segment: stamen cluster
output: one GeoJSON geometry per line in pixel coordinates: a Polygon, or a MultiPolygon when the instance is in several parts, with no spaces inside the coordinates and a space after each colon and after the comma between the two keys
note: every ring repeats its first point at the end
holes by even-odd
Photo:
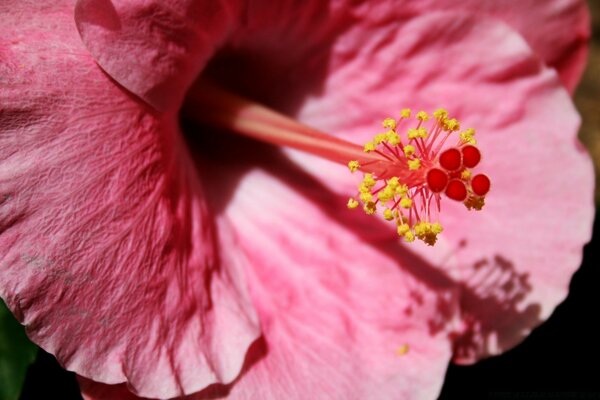
{"type": "Polygon", "coordinates": [[[460,122],[454,118],[449,118],[447,110],[441,109],[436,110],[431,118],[429,114],[420,110],[412,120],[417,124],[409,128],[412,113],[410,109],[403,109],[398,120],[387,118],[381,123],[386,131],[376,135],[364,145],[364,153],[376,153],[382,160],[361,162],[353,160],[347,164],[351,172],[361,171],[365,174],[358,186],[358,197],[349,199],[347,208],[356,209],[361,203],[363,211],[369,215],[376,214],[381,208],[383,218],[396,224],[398,234],[408,242],[418,239],[429,245],[434,245],[443,229],[438,220],[441,209],[441,194],[450,199],[463,202],[468,210],[481,210],[484,205],[485,196],[490,188],[490,179],[484,174],[473,175],[472,169],[478,165],[481,159],[481,154],[474,138],[475,130],[470,128],[460,132],[460,122]],[[456,139],[453,145],[446,145],[453,135],[456,139]],[[429,128],[423,126],[432,119],[429,128]]]}

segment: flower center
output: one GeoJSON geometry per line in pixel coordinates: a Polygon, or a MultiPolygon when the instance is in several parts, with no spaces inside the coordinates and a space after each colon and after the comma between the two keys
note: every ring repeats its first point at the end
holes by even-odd
{"type": "Polygon", "coordinates": [[[471,170],[479,164],[481,157],[474,138],[475,131],[469,128],[459,134],[460,124],[456,119],[448,117],[447,111],[440,109],[434,112],[432,122],[428,124],[431,118],[427,113],[421,111],[411,120],[411,109],[402,109],[399,120],[387,118],[382,122],[386,132],[375,135],[373,140],[361,146],[320,132],[266,107],[231,93],[209,82],[200,80],[190,91],[183,112],[186,117],[199,122],[226,129],[251,138],[276,145],[295,148],[348,166],[351,172],[361,171],[364,176],[358,187],[358,196],[349,199],[347,206],[353,210],[361,204],[363,209],[369,216],[381,210],[384,220],[395,222],[398,234],[410,243],[417,238],[430,245],[434,245],[442,228],[439,219],[442,195],[453,200],[463,202],[468,209],[480,210],[484,204],[484,198],[490,188],[490,179],[484,174],[473,175],[471,170]],[[452,135],[457,136],[451,146],[452,135]]]}
{"type": "Polygon", "coordinates": [[[434,245],[443,229],[438,220],[441,209],[442,192],[449,199],[463,202],[468,209],[482,210],[484,199],[491,186],[490,180],[486,175],[480,174],[473,176],[471,169],[477,166],[482,158],[474,137],[475,132],[471,127],[460,133],[460,122],[454,118],[449,118],[447,110],[439,109],[433,113],[433,122],[427,127],[425,126],[430,119],[430,115],[423,111],[418,112],[411,124],[411,109],[403,109],[398,120],[387,118],[382,123],[385,132],[375,135],[372,140],[364,145],[364,153],[375,153],[386,159],[383,170],[381,164],[374,169],[370,160],[365,163],[353,160],[347,164],[351,172],[362,171],[364,176],[358,187],[358,200],[353,197],[349,199],[347,206],[352,209],[357,208],[361,202],[363,210],[370,215],[375,214],[381,207],[384,220],[396,222],[398,234],[410,243],[417,238],[430,245],[434,245]],[[448,141],[453,135],[457,136],[453,145],[448,145],[448,141]]]}

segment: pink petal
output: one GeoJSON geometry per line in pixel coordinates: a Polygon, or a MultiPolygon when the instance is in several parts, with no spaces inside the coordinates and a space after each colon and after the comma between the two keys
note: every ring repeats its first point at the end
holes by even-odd
{"type": "MultiPolygon", "coordinates": [[[[383,118],[396,115],[405,106],[428,110],[445,107],[465,124],[477,128],[477,138],[484,155],[480,168],[492,178],[492,188],[482,213],[467,212],[462,205],[445,201],[441,217],[445,230],[436,249],[410,248],[429,259],[436,257],[448,260],[439,265],[462,291],[463,326],[455,326],[456,361],[468,362],[507,350],[517,344],[536,326],[541,323],[566,296],[571,275],[580,264],[582,247],[590,239],[593,216],[593,173],[589,157],[577,141],[579,118],[567,93],[553,70],[544,67],[519,35],[496,20],[454,13],[431,13],[406,22],[399,29],[382,18],[379,25],[372,18],[368,24],[358,24],[338,39],[329,56],[330,73],[320,96],[311,98],[300,111],[299,118],[308,124],[359,142],[369,141],[383,118]]],[[[347,171],[331,168],[328,163],[294,152],[287,152],[303,167],[338,193],[352,194],[356,183],[347,177],[347,171]]]]}
{"type": "MultiPolygon", "coordinates": [[[[462,1],[464,11],[471,11],[479,8],[481,13],[493,16],[503,21],[519,32],[525,39],[535,54],[547,64],[557,70],[561,80],[569,92],[573,93],[582,75],[586,65],[588,49],[588,42],[591,36],[589,9],[585,0],[553,0],[539,1],[535,0],[515,1],[511,5],[493,0],[487,0],[484,5],[480,0],[462,1]]],[[[446,0],[448,10],[456,10],[456,1],[446,0]]]]}
{"type": "MultiPolygon", "coordinates": [[[[226,158],[221,169],[216,162],[213,176],[214,201],[221,204],[224,187],[218,187],[238,171],[240,181],[234,196],[225,203],[224,218],[236,221],[236,236],[241,251],[252,261],[248,274],[252,295],[261,319],[265,341],[262,356],[231,387],[216,386],[189,398],[194,399],[219,398],[226,395],[228,399],[317,399],[325,397],[338,399],[434,399],[439,393],[451,351],[446,330],[434,329],[440,321],[449,322],[455,317],[455,294],[442,274],[428,263],[407,253],[392,236],[380,241],[365,240],[368,234],[355,228],[378,222],[339,206],[345,201],[295,167],[262,153],[263,162],[252,163],[258,170],[233,169],[226,158]],[[409,346],[406,355],[398,355],[398,349],[405,344],[409,346]]],[[[111,399],[128,398],[122,386],[110,387],[83,380],[82,389],[88,399],[111,399]]]]}
{"type": "Polygon", "coordinates": [[[195,0],[128,1],[124,0],[78,0],[75,15],[78,29],[86,46],[99,63],[115,80],[159,110],[172,110],[179,106],[188,87],[232,28],[233,20],[237,21],[241,6],[238,1],[222,0],[199,1],[195,0]]]}
{"type": "Polygon", "coordinates": [[[568,89],[572,93],[580,79],[586,65],[587,53],[587,43],[590,37],[590,18],[586,0],[515,0],[509,1],[487,0],[421,0],[419,1],[406,1],[403,6],[399,7],[405,13],[428,13],[433,10],[440,11],[451,11],[475,13],[483,17],[492,16],[506,23],[522,35],[535,54],[547,64],[558,71],[562,82],[568,89]]]}
{"type": "Polygon", "coordinates": [[[249,41],[258,44],[251,49],[256,57],[267,47],[279,46],[286,58],[297,56],[316,43],[326,45],[327,35],[358,17],[369,20],[384,17],[388,23],[401,22],[406,16],[441,10],[474,12],[482,16],[493,16],[506,23],[521,33],[536,54],[549,65],[557,69],[565,86],[572,92],[578,83],[585,66],[588,40],[590,36],[589,13],[584,0],[515,0],[510,2],[493,0],[433,0],[397,2],[386,0],[375,2],[329,1],[279,2],[275,5],[269,1],[254,1],[244,5],[241,1],[171,0],[167,1],[77,0],[76,21],[84,42],[101,67],[121,84],[159,110],[165,110],[179,105],[186,90],[216,50],[225,44],[243,45],[249,41]],[[284,45],[291,39],[300,39],[294,49],[284,45]]]}
{"type": "Polygon", "coordinates": [[[178,128],[177,114],[157,114],[117,86],[96,65],[81,43],[72,20],[71,2],[54,0],[32,6],[17,0],[0,6],[0,57],[3,81],[0,90],[0,293],[35,342],[52,353],[67,368],[95,380],[108,383],[127,382],[137,394],[154,397],[172,397],[197,391],[213,383],[229,383],[239,374],[248,348],[260,334],[256,315],[247,292],[243,270],[246,261],[239,253],[221,251],[237,245],[225,225],[216,227],[205,202],[206,189],[200,183],[178,128]]]}
{"type": "MultiPolygon", "coordinates": [[[[424,375],[433,380],[440,370],[430,350],[444,345],[446,337],[454,341],[455,359],[465,362],[513,347],[564,298],[572,271],[579,265],[581,246],[589,237],[591,221],[591,172],[588,157],[576,147],[577,116],[555,73],[542,66],[521,37],[505,25],[489,19],[454,13],[433,13],[406,22],[400,29],[384,20],[364,19],[340,35],[329,53],[328,75],[320,95],[307,100],[298,112],[303,121],[330,132],[361,140],[372,134],[380,120],[408,104],[428,109],[445,105],[478,128],[485,167],[494,184],[486,210],[477,214],[446,204],[442,218],[447,229],[437,249],[413,247],[405,251],[382,222],[344,211],[344,198],[354,185],[346,169],[294,152],[287,152],[309,175],[292,169],[279,158],[268,158],[263,150],[234,142],[215,158],[228,166],[211,168],[222,173],[213,177],[214,199],[225,208],[225,218],[235,221],[239,243],[252,262],[251,287],[264,328],[267,351],[232,387],[215,387],[190,398],[210,398],[229,393],[228,398],[319,398],[324,392],[340,398],[435,398],[440,383],[419,381],[424,375]],[[413,347],[422,340],[437,339],[420,346],[424,363],[399,371],[397,377],[380,380],[395,370],[382,346],[403,341],[380,327],[394,325],[394,309],[403,313],[397,334],[413,347]],[[551,158],[568,160],[567,164],[551,171],[552,180],[557,179],[565,192],[577,192],[570,205],[550,203],[545,192],[555,188],[550,184],[535,192],[526,188],[544,186],[532,171],[532,166],[551,158]],[[461,296],[462,320],[455,320],[453,287],[461,296]],[[237,184],[233,199],[221,200],[217,193],[237,184]],[[402,279],[386,269],[392,259],[401,266],[402,279]],[[524,181],[516,187],[502,189],[518,173],[524,181]],[[514,240],[515,231],[534,234],[535,239],[514,240]],[[243,154],[256,154],[256,158],[235,169],[243,154]],[[555,216],[563,223],[561,232],[551,232],[555,216]],[[272,180],[268,173],[293,186],[291,190],[272,180]],[[555,259],[556,268],[547,269],[544,258],[555,259]],[[421,391],[420,384],[430,384],[431,391],[421,391]],[[420,289],[416,297],[409,294],[414,286],[420,289]],[[424,309],[414,309],[422,300],[424,309]],[[361,240],[352,243],[352,234],[361,240]],[[513,208],[500,206],[505,201],[513,208]],[[364,246],[374,246],[373,253],[364,246]]],[[[309,60],[287,67],[285,77],[265,72],[246,84],[245,89],[279,104],[290,100],[279,89],[289,76],[302,76],[315,69],[309,60]],[[276,78],[265,90],[266,75],[276,78]]],[[[125,388],[85,382],[83,389],[91,399],[120,398],[125,388]]],[[[316,85],[301,89],[314,94],[316,85]]],[[[322,59],[323,53],[312,53],[313,59],[322,59]]]]}

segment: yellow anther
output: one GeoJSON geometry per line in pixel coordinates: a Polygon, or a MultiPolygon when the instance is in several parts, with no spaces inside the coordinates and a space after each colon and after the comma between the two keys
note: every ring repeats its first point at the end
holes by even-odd
{"type": "Polygon", "coordinates": [[[415,237],[412,231],[408,230],[404,235],[404,238],[406,242],[413,242],[415,239],[415,237]]]}
{"type": "Polygon", "coordinates": [[[348,167],[349,169],[352,173],[357,171],[360,167],[360,165],[358,161],[353,160],[348,163],[348,167]]]}
{"type": "Polygon", "coordinates": [[[448,115],[448,111],[446,109],[441,108],[439,109],[435,110],[433,114],[436,119],[441,122],[442,121],[446,119],[448,115]]]}
{"type": "Polygon", "coordinates": [[[407,136],[409,140],[411,140],[415,139],[419,137],[419,131],[416,129],[415,129],[412,128],[407,131],[407,136]]]}
{"type": "Polygon", "coordinates": [[[387,181],[387,186],[394,190],[400,185],[398,177],[393,177],[388,180],[387,181]]]}
{"type": "Polygon", "coordinates": [[[376,211],[376,205],[374,202],[370,201],[364,204],[363,210],[364,210],[366,214],[371,215],[373,215],[376,211]]]}
{"type": "Polygon", "coordinates": [[[408,145],[404,146],[403,150],[406,157],[411,157],[415,152],[415,147],[411,145],[408,145]]]}
{"type": "Polygon", "coordinates": [[[383,127],[386,128],[391,129],[395,129],[396,125],[396,121],[392,118],[386,118],[382,123],[383,127]]]}
{"type": "Polygon", "coordinates": [[[408,189],[407,185],[404,184],[399,186],[395,188],[395,193],[400,196],[403,197],[408,193],[408,189]]]}
{"type": "Polygon", "coordinates": [[[460,129],[460,125],[459,121],[454,118],[450,119],[447,119],[443,121],[443,126],[446,131],[456,131],[460,129]]]}
{"type": "Polygon", "coordinates": [[[403,223],[399,225],[398,224],[397,231],[400,236],[404,236],[406,233],[410,231],[410,226],[408,225],[409,224],[403,223]]]}
{"type": "Polygon", "coordinates": [[[371,188],[367,186],[363,183],[361,182],[358,187],[360,193],[370,193],[371,188]]]}
{"type": "Polygon", "coordinates": [[[371,202],[373,198],[373,197],[372,193],[368,192],[361,192],[359,196],[359,197],[363,203],[371,202]]]}
{"type": "Polygon", "coordinates": [[[423,122],[425,122],[429,120],[429,115],[424,111],[419,111],[416,116],[417,119],[423,122]]]}
{"type": "Polygon", "coordinates": [[[436,243],[437,239],[437,235],[442,232],[443,228],[439,223],[420,222],[414,226],[414,232],[417,238],[418,238],[427,244],[432,246],[436,243]]]}
{"type": "Polygon", "coordinates": [[[374,151],[376,148],[375,144],[372,142],[366,142],[364,146],[364,152],[368,153],[374,151]]]}
{"type": "Polygon", "coordinates": [[[387,134],[383,133],[374,135],[373,142],[376,146],[387,140],[387,134]]]}
{"type": "Polygon", "coordinates": [[[427,223],[423,222],[418,222],[420,223],[415,224],[414,229],[415,235],[416,233],[417,237],[422,235],[426,232],[427,228],[427,223]]]}
{"type": "Polygon", "coordinates": [[[468,128],[459,135],[461,140],[466,143],[468,143],[472,145],[474,145],[478,142],[473,137],[475,134],[475,130],[472,128],[468,128]]]}
{"type": "Polygon", "coordinates": [[[400,111],[400,114],[402,118],[410,118],[411,114],[411,109],[409,108],[405,108],[400,111]]]}
{"type": "Polygon", "coordinates": [[[468,210],[472,210],[473,209],[479,211],[482,209],[485,204],[484,197],[474,196],[472,196],[468,198],[464,202],[465,205],[468,210]]]}
{"type": "Polygon", "coordinates": [[[390,200],[394,197],[394,190],[388,186],[386,186],[385,189],[378,192],[378,197],[380,201],[384,203],[390,200]]]}
{"type": "Polygon", "coordinates": [[[390,221],[394,219],[393,212],[392,210],[388,208],[389,209],[385,209],[383,213],[383,216],[385,220],[390,221]]]}
{"type": "Polygon", "coordinates": [[[366,186],[366,187],[371,188],[376,185],[376,181],[371,173],[366,173],[364,176],[362,183],[366,186]]]}
{"type": "Polygon", "coordinates": [[[427,130],[424,128],[422,127],[418,129],[417,132],[419,138],[427,138],[427,130]]]}
{"type": "Polygon", "coordinates": [[[403,356],[407,354],[409,350],[409,345],[407,344],[403,344],[396,349],[396,354],[399,356],[403,356]]]}
{"type": "Polygon", "coordinates": [[[392,131],[389,131],[387,135],[387,140],[389,144],[393,146],[397,146],[400,142],[400,137],[396,132],[392,131]]]}
{"type": "Polygon", "coordinates": [[[466,169],[461,172],[461,179],[466,180],[468,180],[471,176],[472,174],[470,170],[466,169]]]}
{"type": "Polygon", "coordinates": [[[408,160],[408,165],[410,170],[417,170],[420,168],[421,164],[420,159],[416,158],[418,159],[410,160],[408,160]]]}
{"type": "Polygon", "coordinates": [[[403,197],[400,201],[400,207],[407,209],[410,209],[412,206],[412,199],[411,199],[407,197],[403,197]]]}
{"type": "Polygon", "coordinates": [[[358,207],[359,203],[358,201],[353,198],[351,198],[348,200],[347,207],[350,209],[354,209],[358,207]]]}

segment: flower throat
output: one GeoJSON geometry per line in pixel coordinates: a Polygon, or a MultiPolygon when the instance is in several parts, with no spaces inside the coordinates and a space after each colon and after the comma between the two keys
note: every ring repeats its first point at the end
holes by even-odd
{"type": "Polygon", "coordinates": [[[304,151],[347,166],[352,173],[361,172],[364,176],[358,184],[357,194],[348,200],[347,207],[354,210],[360,206],[365,213],[372,215],[382,213],[382,218],[395,224],[397,232],[407,243],[418,239],[429,245],[434,245],[443,229],[439,220],[442,198],[463,202],[468,210],[481,210],[490,187],[490,180],[485,174],[474,174],[473,170],[481,161],[481,154],[476,145],[474,129],[470,128],[461,131],[460,122],[454,118],[450,118],[446,110],[438,109],[431,115],[421,110],[414,115],[410,109],[401,110],[398,119],[386,118],[382,124],[384,130],[374,136],[372,140],[361,146],[318,131],[264,106],[238,96],[206,81],[198,81],[190,91],[183,109],[184,115],[189,119],[228,130],[260,141],[304,151]]]}

